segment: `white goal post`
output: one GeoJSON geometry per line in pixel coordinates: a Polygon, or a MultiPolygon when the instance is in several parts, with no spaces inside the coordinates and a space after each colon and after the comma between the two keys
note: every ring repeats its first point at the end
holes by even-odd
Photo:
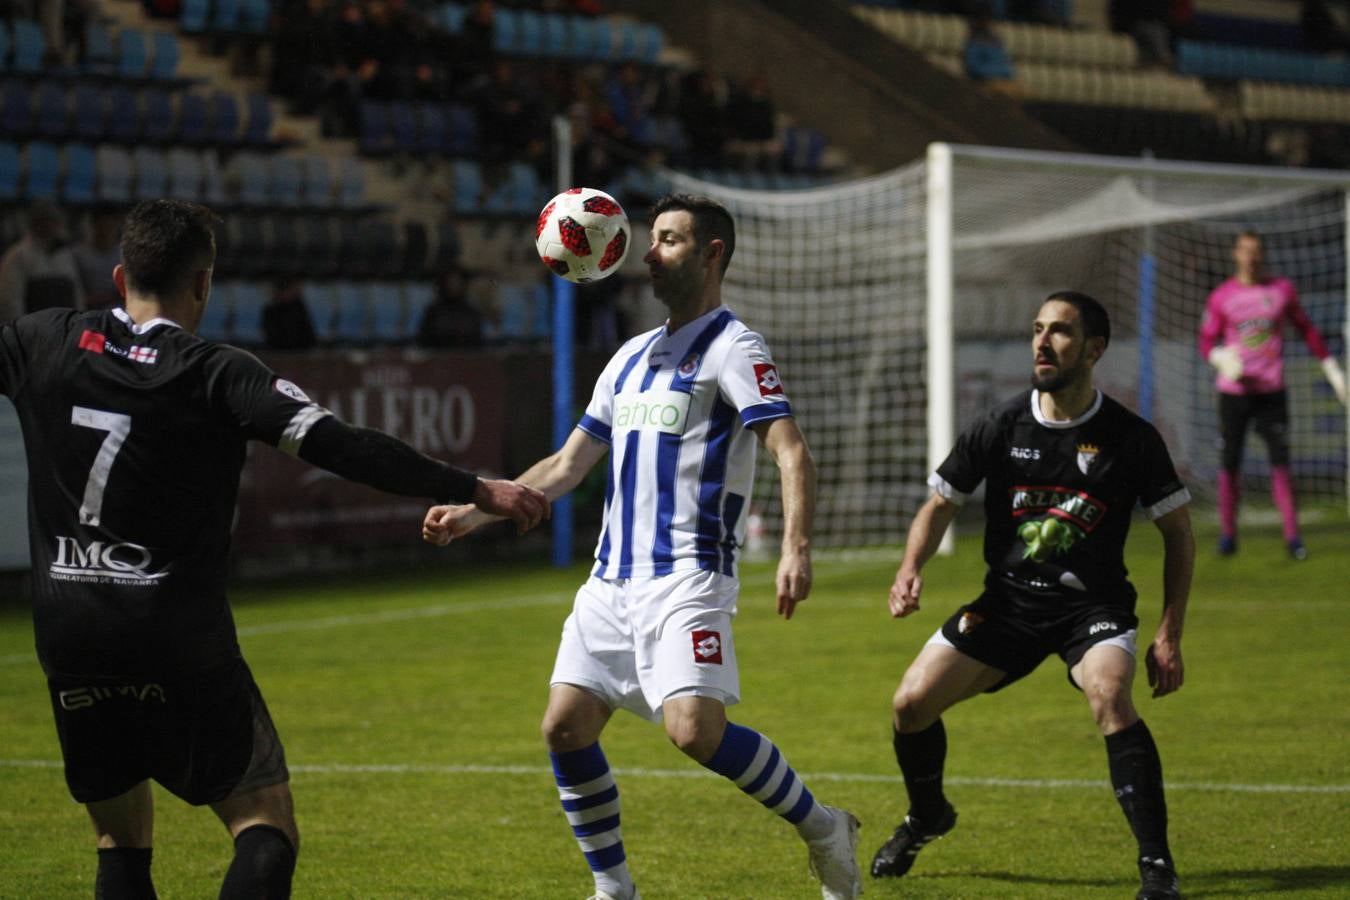
{"type": "MultiPolygon", "coordinates": [[[[773,192],[735,189],[668,172],[674,189],[708,194],[726,202],[738,222],[738,243],[723,292],[729,306],[766,337],[782,369],[786,386],[820,469],[817,544],[838,547],[895,545],[927,492],[925,477],[947,454],[961,428],[993,403],[1026,387],[1030,371],[1030,321],[1046,294],[1072,288],[1097,296],[1111,312],[1114,338],[1096,373],[1104,390],[1157,423],[1199,505],[1212,504],[1218,456],[1217,423],[1211,371],[1197,352],[1198,329],[1208,291],[1231,274],[1232,240],[1245,228],[1264,234],[1270,270],[1293,279],[1305,309],[1343,361],[1347,331],[1348,173],[1167,161],[933,144],[925,160],[872,178],[810,190],[773,192]]],[[[1296,486],[1304,505],[1344,508],[1350,497],[1347,418],[1297,334],[1285,334],[1296,486]]],[[[1254,437],[1248,440],[1244,473],[1250,483],[1244,510],[1264,502],[1265,448],[1254,437]]],[[[770,535],[777,531],[776,470],[765,464],[756,490],[770,535]]]]}

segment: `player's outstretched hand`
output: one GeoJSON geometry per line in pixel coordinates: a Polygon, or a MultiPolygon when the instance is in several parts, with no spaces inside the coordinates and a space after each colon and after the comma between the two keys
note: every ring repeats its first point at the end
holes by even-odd
{"type": "Polygon", "coordinates": [[[812,586],[812,566],[809,553],[784,553],[780,559],[776,576],[777,598],[777,612],[786,619],[790,619],[794,613],[796,605],[806,599],[812,586]]]}
{"type": "Polygon", "coordinates": [[[440,505],[431,507],[425,515],[422,530],[422,536],[425,541],[437,546],[443,546],[469,533],[483,521],[482,513],[472,503],[462,505],[440,505]]]}
{"type": "Polygon", "coordinates": [[[1148,681],[1153,690],[1152,696],[1156,698],[1173,692],[1181,688],[1184,680],[1184,669],[1179,642],[1171,639],[1165,633],[1159,633],[1147,650],[1145,659],[1148,681]]]}
{"type": "Polygon", "coordinates": [[[548,500],[542,492],[513,481],[480,479],[473,498],[474,504],[483,512],[511,519],[516,523],[518,533],[524,533],[549,517],[550,507],[548,500]]]}
{"type": "Polygon", "coordinates": [[[919,610],[919,601],[923,583],[921,575],[916,571],[907,571],[903,566],[897,573],[895,581],[890,590],[888,600],[889,609],[893,617],[901,618],[919,610]]]}

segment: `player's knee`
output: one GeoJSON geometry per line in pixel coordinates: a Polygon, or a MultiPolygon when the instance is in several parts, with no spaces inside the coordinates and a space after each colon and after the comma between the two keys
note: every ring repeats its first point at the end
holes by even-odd
{"type": "Polygon", "coordinates": [[[594,738],[589,736],[586,729],[582,727],[575,717],[556,714],[551,711],[545,714],[540,727],[542,737],[548,749],[553,752],[568,752],[580,749],[594,742],[594,738]]]}
{"type": "Polygon", "coordinates": [[[932,724],[938,718],[938,713],[932,709],[924,692],[907,683],[902,682],[893,696],[893,728],[900,733],[909,733],[922,730],[932,724]]]}
{"type": "Polygon", "coordinates": [[[1129,686],[1120,684],[1113,680],[1105,680],[1084,685],[1084,693],[1088,700],[1094,720],[1103,734],[1109,734],[1131,725],[1138,717],[1133,706],[1129,686]]]}
{"type": "Polygon", "coordinates": [[[720,743],[723,728],[713,728],[712,724],[696,717],[668,717],[665,722],[666,732],[672,743],[685,754],[699,762],[705,762],[713,757],[720,743]]]}

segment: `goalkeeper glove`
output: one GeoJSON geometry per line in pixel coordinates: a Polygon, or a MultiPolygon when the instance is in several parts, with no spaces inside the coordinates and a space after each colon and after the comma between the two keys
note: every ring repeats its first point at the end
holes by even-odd
{"type": "Polygon", "coordinates": [[[1343,405],[1347,405],[1347,388],[1344,374],[1335,357],[1327,355],[1320,364],[1326,379],[1331,386],[1338,399],[1343,405]]]}
{"type": "Polygon", "coordinates": [[[1234,381],[1241,379],[1243,372],[1243,363],[1239,352],[1236,347],[1223,345],[1214,347],[1208,355],[1208,361],[1218,372],[1223,378],[1234,381]]]}

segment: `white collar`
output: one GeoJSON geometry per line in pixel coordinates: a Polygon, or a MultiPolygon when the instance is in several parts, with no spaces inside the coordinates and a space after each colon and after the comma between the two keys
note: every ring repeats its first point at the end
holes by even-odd
{"type": "Polygon", "coordinates": [[[1066,429],[1075,427],[1085,422],[1094,416],[1101,406],[1103,401],[1103,393],[1098,389],[1094,391],[1095,396],[1093,402],[1083,414],[1071,420],[1054,420],[1045,417],[1039,404],[1040,391],[1034,388],[1031,394],[1031,409],[1037,422],[1046,427],[1054,429],[1066,429]]]}
{"type": "Polygon", "coordinates": [[[112,309],[112,313],[130,329],[134,335],[145,335],[152,329],[160,325],[165,325],[170,327],[181,328],[179,324],[167,318],[157,317],[139,325],[131,318],[124,308],[119,307],[112,309]]]}

